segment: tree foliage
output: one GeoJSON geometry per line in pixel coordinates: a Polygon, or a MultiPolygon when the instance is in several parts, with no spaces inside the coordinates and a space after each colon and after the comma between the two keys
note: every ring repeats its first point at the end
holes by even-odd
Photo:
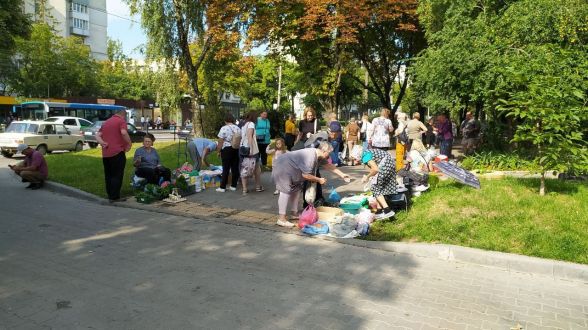
{"type": "Polygon", "coordinates": [[[8,77],[13,74],[16,69],[14,63],[11,59],[14,54],[16,44],[14,40],[18,37],[23,38],[27,38],[30,32],[30,19],[29,15],[24,14],[23,5],[24,4],[23,0],[4,0],[0,2],[0,36],[2,36],[0,39],[0,83],[6,85],[8,77]]]}
{"type": "MultiPolygon", "coordinates": [[[[341,103],[342,92],[342,80],[347,77],[352,78],[353,62],[360,63],[366,68],[370,76],[370,84],[364,85],[364,79],[357,77],[356,82],[367,88],[378,97],[382,106],[391,107],[391,97],[394,83],[401,77],[400,73],[410,61],[424,46],[422,31],[418,27],[416,12],[416,1],[404,0],[371,1],[367,0],[354,1],[350,0],[331,1],[326,0],[299,0],[295,1],[268,1],[271,5],[265,14],[273,19],[258,20],[264,28],[260,31],[254,27],[251,32],[254,38],[258,35],[274,44],[279,52],[291,54],[296,60],[307,82],[308,92],[317,96],[327,111],[336,111],[341,103]],[[271,31],[269,35],[262,31],[271,31]]],[[[395,107],[399,105],[408,82],[408,77],[404,76],[395,107]]]]}
{"type": "Polygon", "coordinates": [[[155,90],[161,88],[161,85],[157,85],[155,81],[155,74],[147,67],[141,67],[123,53],[121,41],[108,40],[107,49],[107,60],[101,62],[99,78],[100,82],[100,89],[99,96],[109,98],[119,98],[137,100],[155,99],[156,95],[155,90]]]}
{"type": "Polygon", "coordinates": [[[12,90],[20,95],[28,97],[61,97],[93,95],[98,86],[96,77],[97,71],[96,62],[91,58],[89,48],[82,43],[81,39],[74,37],[62,38],[55,35],[50,27],[44,23],[36,23],[31,26],[31,34],[29,39],[17,37],[15,50],[18,55],[12,59],[18,62],[18,70],[9,78],[9,83],[12,90]]]}
{"type": "Polygon", "coordinates": [[[243,23],[247,21],[250,10],[250,1],[209,0],[205,1],[177,0],[125,0],[130,6],[132,14],[141,13],[142,23],[148,37],[147,53],[149,58],[159,60],[164,59],[177,61],[186,75],[192,97],[192,105],[194,128],[197,135],[203,135],[203,122],[199,104],[203,102],[202,88],[199,78],[199,70],[211,49],[216,49],[215,58],[221,58],[226,55],[225,49],[232,49],[241,39],[243,23]],[[193,43],[198,47],[189,47],[193,43]]]}
{"type": "Polygon", "coordinates": [[[586,150],[586,123],[588,119],[588,78],[586,69],[588,65],[588,2],[581,0],[466,0],[462,1],[434,0],[423,0],[420,7],[421,21],[425,27],[427,39],[430,46],[417,61],[415,87],[423,103],[435,111],[451,110],[456,111],[475,105],[479,114],[483,111],[490,114],[490,120],[499,121],[508,113],[507,122],[512,130],[512,142],[529,148],[535,155],[535,161],[542,171],[553,170],[565,171],[572,170],[585,171],[588,165],[586,150]]]}

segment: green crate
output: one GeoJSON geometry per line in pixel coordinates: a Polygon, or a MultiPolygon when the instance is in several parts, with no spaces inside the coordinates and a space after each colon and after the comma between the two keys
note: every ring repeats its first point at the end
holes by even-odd
{"type": "Polygon", "coordinates": [[[362,205],[359,203],[343,203],[338,206],[346,213],[353,214],[358,214],[360,209],[362,208],[362,205]]]}

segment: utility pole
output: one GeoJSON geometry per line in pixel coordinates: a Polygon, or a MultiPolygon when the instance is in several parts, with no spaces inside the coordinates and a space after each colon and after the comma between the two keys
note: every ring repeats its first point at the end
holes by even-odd
{"type": "Polygon", "coordinates": [[[277,104],[277,111],[279,111],[280,107],[281,91],[281,87],[282,69],[282,65],[279,65],[278,72],[278,87],[277,104]]]}

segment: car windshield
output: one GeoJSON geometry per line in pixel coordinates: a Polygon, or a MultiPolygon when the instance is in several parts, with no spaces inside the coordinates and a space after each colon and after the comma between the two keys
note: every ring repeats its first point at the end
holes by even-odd
{"type": "Polygon", "coordinates": [[[45,120],[45,121],[50,122],[55,122],[60,118],[55,117],[51,117],[46,119],[45,120]]]}
{"type": "Polygon", "coordinates": [[[6,133],[36,133],[38,129],[38,125],[37,124],[27,123],[11,123],[7,129],[6,128],[6,133]]]}

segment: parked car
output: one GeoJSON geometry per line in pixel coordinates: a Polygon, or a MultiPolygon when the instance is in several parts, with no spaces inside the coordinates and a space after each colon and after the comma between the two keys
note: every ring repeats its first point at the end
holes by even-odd
{"type": "Polygon", "coordinates": [[[8,158],[12,157],[16,152],[17,146],[22,143],[26,144],[44,154],[58,150],[62,150],[79,151],[83,150],[83,138],[79,135],[74,135],[69,132],[63,124],[57,124],[53,122],[39,121],[13,121],[8,127],[4,133],[0,133],[0,151],[2,155],[8,158]]]}
{"type": "Polygon", "coordinates": [[[81,135],[81,128],[93,126],[92,122],[85,119],[76,117],[60,116],[56,116],[54,117],[49,117],[44,121],[51,122],[60,124],[64,124],[67,129],[74,135],[81,135]]]}
{"type": "MultiPolygon", "coordinates": [[[[86,128],[82,128],[83,135],[84,139],[88,144],[91,148],[95,148],[99,145],[96,139],[96,134],[99,130],[102,125],[105,121],[97,121],[91,126],[86,128]]],[[[137,129],[133,124],[127,123],[127,130],[132,142],[142,142],[146,132],[137,129]]]]}

